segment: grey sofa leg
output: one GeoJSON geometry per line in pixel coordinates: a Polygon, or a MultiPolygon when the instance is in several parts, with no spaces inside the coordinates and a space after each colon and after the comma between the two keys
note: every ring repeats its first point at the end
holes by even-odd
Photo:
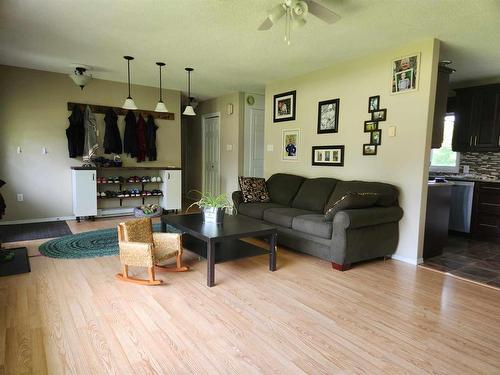
{"type": "Polygon", "coordinates": [[[342,271],[346,271],[346,270],[350,269],[351,265],[350,263],[344,264],[338,264],[334,262],[330,262],[332,263],[332,268],[336,270],[342,271]]]}

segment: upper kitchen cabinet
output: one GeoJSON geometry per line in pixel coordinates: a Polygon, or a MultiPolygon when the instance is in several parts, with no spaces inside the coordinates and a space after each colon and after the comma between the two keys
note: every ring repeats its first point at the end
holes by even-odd
{"type": "Polygon", "coordinates": [[[462,152],[467,151],[479,152],[500,151],[500,85],[488,85],[457,90],[454,136],[453,137],[453,150],[462,152]]]}
{"type": "Polygon", "coordinates": [[[443,142],[444,126],[444,122],[447,111],[447,106],[449,82],[449,78],[453,70],[445,66],[439,65],[437,83],[435,104],[432,140],[432,148],[440,148],[443,142]]]}

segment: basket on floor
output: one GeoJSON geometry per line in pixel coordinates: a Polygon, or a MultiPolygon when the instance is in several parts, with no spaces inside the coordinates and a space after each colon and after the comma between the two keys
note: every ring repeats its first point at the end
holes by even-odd
{"type": "Polygon", "coordinates": [[[146,218],[150,218],[159,217],[162,215],[162,211],[163,211],[161,207],[157,210],[152,213],[149,214],[144,212],[141,208],[142,207],[137,207],[135,208],[134,209],[134,215],[135,217],[146,218]]]}

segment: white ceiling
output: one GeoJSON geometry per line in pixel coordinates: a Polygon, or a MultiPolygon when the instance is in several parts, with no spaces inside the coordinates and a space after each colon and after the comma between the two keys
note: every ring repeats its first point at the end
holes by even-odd
{"type": "Polygon", "coordinates": [[[71,73],[71,63],[82,63],[92,66],[94,77],[116,81],[126,81],[126,64],[122,56],[128,54],[136,57],[131,67],[133,83],[156,86],[158,81],[155,61],[165,61],[167,65],[164,76],[164,87],[186,90],[185,66],[194,66],[193,91],[196,96],[206,98],[236,91],[262,92],[266,82],[295,76],[348,60],[365,56],[379,50],[400,46],[408,42],[435,36],[443,41],[442,58],[453,60],[457,72],[453,76],[453,82],[500,79],[500,0],[325,0],[321,1],[343,17],[335,25],[327,25],[310,16],[307,26],[292,32],[292,45],[288,46],[282,41],[284,28],[283,21],[269,31],[256,31],[266,14],[280,0],[43,0],[0,0],[0,64],[4,64],[57,72],[71,73]]]}

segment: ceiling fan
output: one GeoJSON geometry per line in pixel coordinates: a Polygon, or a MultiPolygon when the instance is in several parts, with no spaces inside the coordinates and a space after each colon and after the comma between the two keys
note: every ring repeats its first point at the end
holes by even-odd
{"type": "Polygon", "coordinates": [[[264,21],[259,27],[258,30],[268,30],[280,19],[285,15],[285,34],[284,39],[287,44],[290,44],[291,38],[290,40],[291,29],[305,25],[307,16],[310,13],[328,24],[332,24],[340,20],[340,16],[315,0],[281,0],[279,4],[269,11],[268,17],[264,21]]]}

